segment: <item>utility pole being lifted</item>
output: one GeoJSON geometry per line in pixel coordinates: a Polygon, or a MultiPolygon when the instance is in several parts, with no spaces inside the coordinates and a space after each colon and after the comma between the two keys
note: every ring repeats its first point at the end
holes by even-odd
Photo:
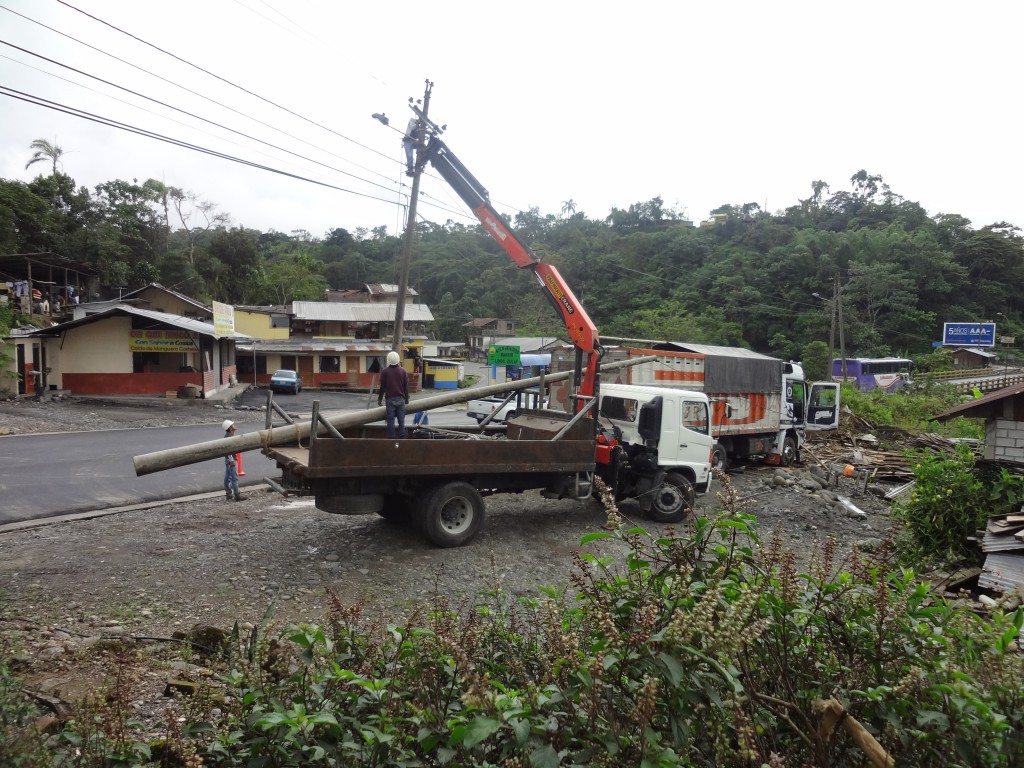
{"type": "MultiPolygon", "coordinates": [[[[428,113],[430,97],[433,83],[426,79],[422,111],[423,118],[418,118],[415,133],[415,156],[412,174],[412,185],[401,257],[397,303],[395,311],[395,326],[392,345],[392,349],[402,356],[402,343],[406,294],[408,290],[408,280],[416,220],[416,211],[420,179],[425,159],[425,119],[428,113]]],[[[405,139],[408,140],[413,137],[406,135],[405,139]]]]}

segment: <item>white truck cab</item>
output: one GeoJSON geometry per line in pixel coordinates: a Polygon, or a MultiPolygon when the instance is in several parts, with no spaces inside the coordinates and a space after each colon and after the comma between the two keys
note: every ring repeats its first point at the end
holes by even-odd
{"type": "Polygon", "coordinates": [[[605,440],[619,448],[618,459],[599,469],[600,475],[611,475],[619,498],[636,498],[642,508],[655,520],[675,522],[692,507],[695,493],[705,494],[710,488],[713,438],[711,434],[709,399],[703,393],[673,388],[610,383],[600,386],[599,427],[605,440]]]}

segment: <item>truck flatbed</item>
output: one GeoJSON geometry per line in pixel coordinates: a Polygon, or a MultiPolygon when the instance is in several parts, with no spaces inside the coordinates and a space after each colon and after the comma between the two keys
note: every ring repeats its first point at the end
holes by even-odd
{"type": "Polygon", "coordinates": [[[316,438],[312,460],[309,447],[270,447],[267,452],[270,458],[294,474],[312,480],[337,478],[489,474],[493,473],[592,472],[594,464],[594,440],[513,440],[496,438],[488,439],[390,439],[382,434],[378,437],[363,437],[340,439],[316,438]]]}

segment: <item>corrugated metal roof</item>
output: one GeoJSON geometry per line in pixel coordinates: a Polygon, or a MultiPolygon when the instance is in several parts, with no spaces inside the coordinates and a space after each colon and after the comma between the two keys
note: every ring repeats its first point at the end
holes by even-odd
{"type": "Polygon", "coordinates": [[[66,329],[77,327],[98,321],[114,315],[120,314],[146,318],[159,323],[219,339],[224,338],[232,338],[238,340],[250,340],[250,336],[236,332],[232,334],[224,335],[216,333],[213,324],[191,318],[142,309],[128,305],[118,305],[105,311],[87,315],[81,318],[63,323],[35,332],[30,335],[39,336],[58,335],[66,329]]]}
{"type": "MultiPolygon", "coordinates": [[[[289,340],[255,340],[257,352],[292,353],[300,352],[314,354],[345,353],[354,353],[385,354],[391,350],[391,343],[383,341],[368,341],[291,339],[289,340]]],[[[252,343],[238,344],[238,349],[252,350],[252,343]]]]}
{"type": "MultiPolygon", "coordinates": [[[[394,320],[396,304],[380,303],[323,302],[297,301],[292,303],[292,312],[297,320],[335,321],[340,322],[388,322],[394,320]]],[[[406,304],[403,319],[407,322],[430,322],[435,319],[429,308],[421,304],[406,304]]]]}
{"type": "Polygon", "coordinates": [[[1017,384],[987,394],[982,397],[954,407],[935,416],[936,421],[945,421],[958,416],[963,416],[967,418],[979,418],[988,417],[994,414],[998,415],[998,410],[1001,406],[1001,401],[1009,397],[1014,397],[1024,392],[1024,384],[1017,384]]]}
{"type": "Polygon", "coordinates": [[[1013,530],[1002,533],[990,531],[986,531],[982,541],[982,550],[987,553],[990,552],[1021,551],[1024,555],[1024,543],[1013,535],[1013,530]]]}
{"type": "Polygon", "coordinates": [[[1006,553],[992,553],[987,555],[983,570],[978,579],[978,586],[1002,592],[1009,592],[1024,586],[1024,558],[1020,554],[1006,553]]]}
{"type": "Polygon", "coordinates": [[[549,349],[554,346],[560,346],[567,345],[570,343],[557,337],[549,336],[542,337],[496,337],[487,340],[487,345],[492,344],[502,346],[515,346],[519,347],[521,353],[536,352],[549,349]]]}
{"type": "Polygon", "coordinates": [[[204,310],[209,313],[212,313],[212,308],[199,301],[179,292],[155,282],[154,282],[140,288],[123,294],[120,298],[124,300],[136,295],[148,289],[155,289],[163,292],[175,297],[180,300],[191,305],[204,310]]]}
{"type": "MultiPolygon", "coordinates": [[[[395,284],[376,283],[378,284],[365,284],[365,290],[372,295],[393,295],[398,293],[399,286],[395,284]]],[[[413,296],[419,295],[417,291],[411,287],[407,287],[406,291],[408,295],[413,296]]]]}
{"type": "Polygon", "coordinates": [[[743,348],[712,345],[674,342],[668,342],[664,345],[656,345],[656,348],[666,348],[670,347],[676,351],[690,352],[713,356],[747,358],[771,360],[778,359],[743,348]]]}

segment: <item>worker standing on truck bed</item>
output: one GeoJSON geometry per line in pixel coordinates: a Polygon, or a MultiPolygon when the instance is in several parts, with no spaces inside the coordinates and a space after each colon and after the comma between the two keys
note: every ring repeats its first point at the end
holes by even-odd
{"type": "Polygon", "coordinates": [[[378,407],[386,401],[386,428],[388,438],[396,438],[396,419],[397,421],[397,437],[406,438],[405,419],[405,408],[409,401],[408,378],[407,373],[400,363],[399,354],[395,351],[390,351],[387,357],[387,366],[381,375],[378,397],[378,407]]]}

